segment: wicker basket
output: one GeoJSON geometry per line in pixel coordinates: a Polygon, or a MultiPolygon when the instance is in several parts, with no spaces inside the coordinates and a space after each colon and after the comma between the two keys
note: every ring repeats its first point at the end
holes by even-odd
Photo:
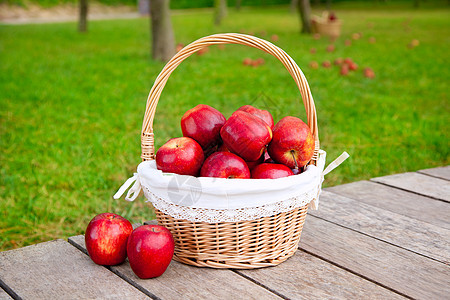
{"type": "Polygon", "coordinates": [[[328,12],[324,12],[321,16],[312,16],[311,21],[312,29],[313,33],[318,33],[322,35],[325,35],[330,37],[335,38],[339,37],[341,33],[342,22],[339,20],[329,21],[328,18],[328,12]]]}
{"type": "MultiPolygon", "coordinates": [[[[307,205],[287,212],[250,221],[228,222],[210,224],[203,222],[193,222],[175,218],[162,212],[155,208],[158,223],[166,227],[172,232],[176,244],[175,248],[174,259],[187,264],[201,267],[249,269],[276,265],[284,261],[295,253],[298,245],[307,210],[307,205]]],[[[312,96],[306,79],[302,72],[295,62],[281,49],[267,41],[248,35],[231,33],[227,34],[218,34],[205,37],[191,43],[177,53],[166,65],[156,79],[148,97],[141,135],[142,160],[153,160],[155,151],[154,146],[153,122],[156,108],[162,91],[170,75],[183,60],[199,50],[207,46],[221,44],[239,44],[257,48],[274,56],[281,61],[289,72],[299,88],[307,114],[307,122],[316,140],[316,149],[310,164],[317,164],[319,145],[316,112],[312,96]]]]}
{"type": "Polygon", "coordinates": [[[327,22],[314,22],[313,25],[313,32],[332,37],[336,38],[340,36],[341,32],[341,22],[337,21],[331,23],[327,22]]]}

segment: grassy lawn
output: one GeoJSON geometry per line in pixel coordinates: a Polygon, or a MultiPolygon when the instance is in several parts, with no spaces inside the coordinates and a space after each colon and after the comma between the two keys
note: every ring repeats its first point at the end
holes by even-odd
{"type": "MultiPolygon", "coordinates": [[[[10,26],[0,26],[0,212],[0,251],[29,244],[83,233],[89,221],[95,214],[107,211],[119,213],[133,222],[141,222],[154,216],[142,197],[132,203],[112,199],[112,195],[133,172],[140,161],[140,133],[146,98],[154,80],[164,64],[149,60],[149,19],[90,21],[88,34],[77,34],[75,23],[10,26]]],[[[352,157],[326,177],[325,187],[390,174],[440,166],[449,164],[449,72],[450,21],[448,8],[415,10],[411,9],[353,8],[335,6],[337,14],[344,22],[342,37],[335,42],[336,52],[325,52],[330,40],[298,34],[298,17],[289,13],[287,7],[256,9],[230,10],[228,17],[220,27],[212,26],[212,12],[207,10],[174,12],[173,21],[177,41],[186,44],[200,37],[219,32],[251,32],[268,40],[275,33],[280,39],[275,43],[293,57],[307,77],[316,103],[322,149],[328,152],[328,163],[345,149],[352,157]],[[351,57],[359,66],[359,70],[346,77],[340,76],[337,67],[312,69],[308,64],[312,61],[333,60],[339,57],[351,57]],[[368,66],[376,72],[375,80],[364,78],[361,69],[368,66]],[[345,47],[344,40],[361,31],[362,38],[345,47]],[[419,39],[420,45],[412,50],[407,47],[412,39],[419,39]],[[369,43],[369,37],[375,37],[376,43],[369,43]],[[318,53],[310,54],[310,48],[316,48],[318,53]]],[[[277,120],[286,115],[305,116],[295,84],[286,70],[276,59],[252,48],[228,45],[223,50],[213,46],[204,56],[194,55],[186,60],[172,75],[161,97],[154,125],[156,146],[162,145],[168,138],[181,135],[179,121],[184,111],[200,103],[212,105],[228,116],[241,105],[252,103],[257,106],[268,106],[277,120]],[[245,57],[265,59],[265,64],[257,68],[243,66],[242,62],[245,57]]]]}

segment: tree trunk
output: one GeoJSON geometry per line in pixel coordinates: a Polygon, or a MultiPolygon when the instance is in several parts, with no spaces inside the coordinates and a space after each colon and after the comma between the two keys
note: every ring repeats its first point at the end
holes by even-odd
{"type": "Polygon", "coordinates": [[[298,0],[291,0],[290,5],[290,12],[294,14],[295,12],[296,14],[298,4],[298,0]]]}
{"type": "Polygon", "coordinates": [[[236,10],[239,11],[241,8],[241,0],[236,0],[235,5],[236,10]]]}
{"type": "Polygon", "coordinates": [[[79,24],[78,28],[79,32],[87,32],[87,23],[88,5],[88,0],[80,0],[79,3],[79,24]]]}
{"type": "Polygon", "coordinates": [[[151,0],[150,3],[151,28],[152,38],[152,57],[154,60],[167,61],[176,53],[175,41],[170,15],[170,0],[151,0]]]}
{"type": "Polygon", "coordinates": [[[214,24],[216,25],[220,25],[223,18],[226,17],[227,13],[227,1],[225,0],[215,0],[215,7],[214,24]]]}
{"type": "Polygon", "coordinates": [[[299,0],[298,7],[301,20],[302,27],[301,28],[301,33],[311,33],[311,17],[310,19],[311,12],[310,1],[308,0],[299,0]]]}

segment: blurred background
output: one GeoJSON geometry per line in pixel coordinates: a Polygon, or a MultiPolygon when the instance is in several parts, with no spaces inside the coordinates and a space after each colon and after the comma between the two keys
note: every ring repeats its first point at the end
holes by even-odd
{"type": "MultiPolygon", "coordinates": [[[[391,174],[449,165],[449,86],[450,7],[448,1],[428,0],[405,1],[273,0],[152,0],[103,0],[94,2],[85,0],[2,0],[0,6],[0,232],[0,250],[7,250],[39,242],[83,233],[90,219],[99,213],[108,211],[118,213],[136,223],[154,218],[153,211],[142,196],[132,203],[111,198],[125,180],[132,175],[140,161],[140,133],[148,94],[156,77],[168,59],[182,47],[201,37],[215,33],[234,32],[249,34],[268,40],[283,49],[296,61],[308,80],[317,109],[321,146],[327,153],[327,164],[346,150],[352,157],[325,178],[324,187],[391,174]]],[[[160,98],[154,123],[155,143],[157,148],[173,137],[181,136],[180,119],[185,111],[201,103],[215,107],[227,117],[240,106],[247,104],[270,110],[276,121],[287,115],[297,116],[306,121],[303,105],[296,85],[282,64],[273,57],[259,50],[239,45],[210,46],[186,59],[172,74],[160,98]]]]}

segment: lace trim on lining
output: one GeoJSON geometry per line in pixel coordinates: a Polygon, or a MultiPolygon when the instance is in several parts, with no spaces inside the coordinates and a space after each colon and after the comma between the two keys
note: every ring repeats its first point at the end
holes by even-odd
{"type": "Polygon", "coordinates": [[[171,203],[157,196],[150,191],[148,187],[143,186],[144,195],[158,210],[177,219],[182,219],[194,222],[200,222],[215,223],[228,222],[249,221],[265,217],[272,216],[276,214],[290,211],[294,209],[308,204],[319,196],[320,191],[320,187],[308,191],[298,196],[274,203],[256,207],[235,209],[217,209],[195,208],[186,206],[182,206],[171,203]]]}

